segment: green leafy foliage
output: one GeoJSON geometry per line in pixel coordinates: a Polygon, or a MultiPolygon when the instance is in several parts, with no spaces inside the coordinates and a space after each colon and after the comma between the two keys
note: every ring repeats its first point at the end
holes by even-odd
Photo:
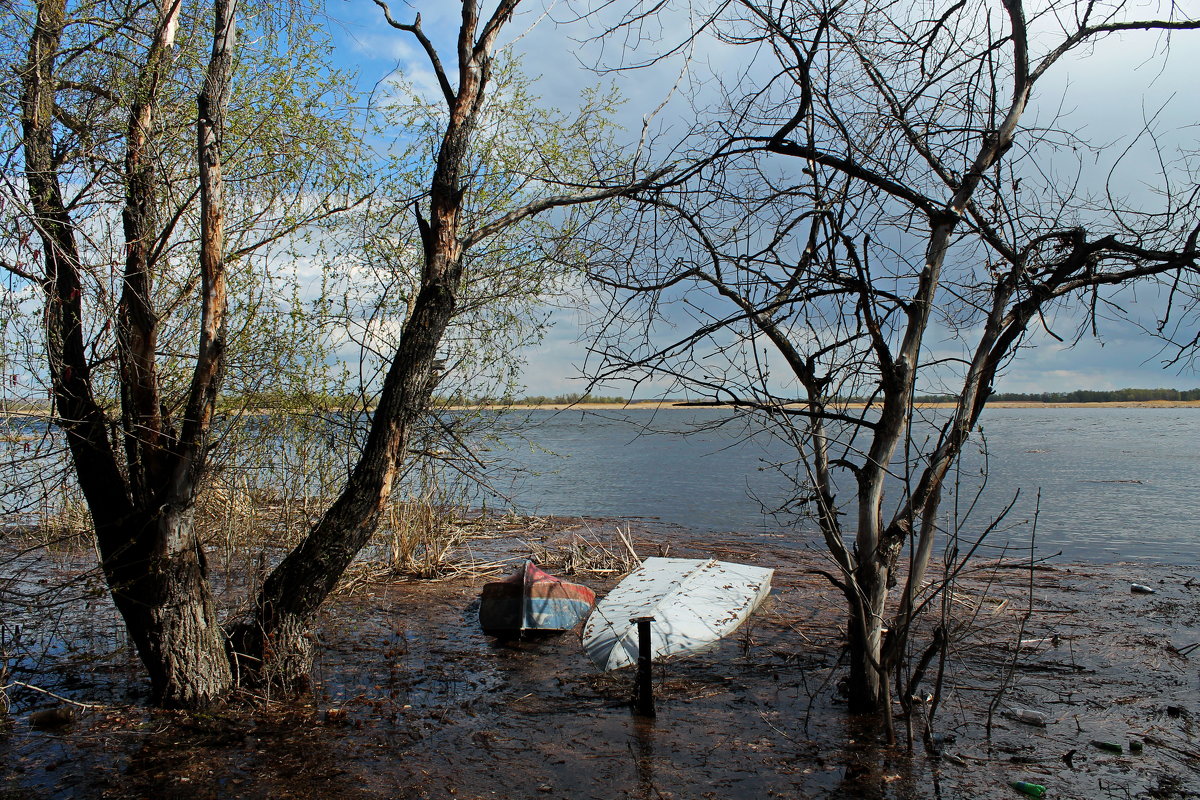
{"type": "MultiPolygon", "coordinates": [[[[378,161],[377,190],[364,204],[339,220],[336,235],[324,243],[320,290],[312,301],[311,319],[323,326],[332,361],[351,366],[346,372],[329,371],[323,393],[337,397],[360,396],[360,405],[369,407],[419,288],[422,255],[416,215],[425,211],[423,194],[444,123],[443,98],[423,96],[404,76],[396,76],[373,101],[370,136],[378,161]]],[[[573,237],[579,222],[571,211],[560,211],[520,222],[469,250],[455,320],[443,341],[445,363],[437,393],[443,398],[516,397],[525,352],[542,340],[547,326],[546,303],[574,286],[589,262],[590,250],[573,237]]],[[[617,162],[612,136],[616,129],[609,119],[618,101],[613,93],[585,91],[578,111],[569,114],[540,106],[530,79],[511,61],[499,64],[465,170],[464,230],[471,230],[538,198],[577,190],[617,162]]]]}

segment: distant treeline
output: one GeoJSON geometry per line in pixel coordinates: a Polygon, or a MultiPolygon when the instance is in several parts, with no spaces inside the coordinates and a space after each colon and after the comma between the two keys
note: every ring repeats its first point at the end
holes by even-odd
{"type": "MultiPolygon", "coordinates": [[[[569,393],[552,396],[537,395],[518,397],[513,395],[491,396],[442,395],[433,397],[434,406],[471,406],[550,405],[565,405],[583,403],[625,404],[626,398],[614,396],[600,396],[582,393],[569,393]]],[[[244,407],[267,409],[334,408],[352,408],[361,403],[361,397],[353,395],[339,396],[312,393],[300,397],[279,395],[267,392],[243,397],[226,396],[222,401],[229,410],[244,407]]]]}
{"type": "MultiPolygon", "coordinates": [[[[1185,390],[1161,388],[1125,388],[1114,390],[1077,390],[1065,392],[1019,393],[994,393],[988,400],[996,402],[1058,403],[1083,403],[1167,401],[1172,402],[1200,401],[1200,388],[1185,390]]],[[[436,406],[482,406],[602,404],[635,404],[644,402],[681,403],[683,399],[631,400],[625,397],[594,395],[583,393],[569,393],[551,396],[542,395],[487,397],[442,396],[434,399],[436,406]]],[[[227,396],[223,398],[220,410],[227,413],[248,408],[299,411],[321,408],[352,408],[362,401],[356,396],[339,397],[320,394],[298,397],[266,392],[243,396],[227,396]]],[[[46,414],[51,410],[48,401],[11,398],[0,398],[0,414],[46,414]]],[[[944,403],[956,400],[953,395],[922,395],[915,398],[916,403],[944,403]]],[[[864,403],[868,399],[852,397],[841,402],[864,403]]]]}
{"type": "Polygon", "coordinates": [[[476,406],[497,405],[501,406],[514,405],[567,405],[585,403],[624,404],[628,402],[627,398],[616,396],[601,396],[584,393],[569,393],[553,396],[534,395],[521,397],[508,396],[496,397],[482,397],[466,398],[460,397],[442,398],[446,403],[453,405],[465,405],[476,406]]]}
{"type": "MultiPolygon", "coordinates": [[[[1087,403],[1169,401],[1174,402],[1200,400],[1200,388],[1185,390],[1161,388],[1146,389],[1134,388],[1111,390],[1077,390],[1065,392],[1019,393],[994,393],[988,400],[996,402],[1087,403]]],[[[956,399],[950,396],[934,396],[916,397],[916,402],[923,403],[944,402],[956,399]]]]}

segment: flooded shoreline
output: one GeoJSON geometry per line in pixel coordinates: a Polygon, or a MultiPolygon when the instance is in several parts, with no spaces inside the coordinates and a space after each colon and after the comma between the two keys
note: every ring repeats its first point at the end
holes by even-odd
{"type": "MultiPolygon", "coordinates": [[[[64,704],[32,691],[10,691],[15,707],[0,775],[0,797],[212,798],[555,797],[1018,797],[1007,782],[1020,779],[1048,786],[1054,797],[1191,797],[1200,780],[1200,755],[1194,742],[1200,695],[1195,658],[1180,652],[1200,637],[1200,583],[1194,571],[1167,565],[1045,565],[1037,570],[978,566],[959,582],[946,608],[955,634],[938,709],[918,700],[910,750],[903,720],[896,747],[883,745],[879,729],[850,720],[837,690],[843,614],[840,598],[814,570],[826,567],[819,554],[748,547],[734,539],[713,544],[633,530],[640,554],[707,555],[777,568],[774,595],[748,625],[710,652],[655,667],[658,718],[650,724],[629,713],[630,671],[601,673],[583,658],[575,635],[504,645],[482,635],[476,620],[478,588],[502,563],[530,553],[552,563],[584,542],[603,547],[612,522],[562,519],[540,528],[469,541],[460,557],[479,568],[439,581],[359,581],[336,598],[322,618],[313,693],[297,699],[249,698],[209,714],[182,715],[148,710],[119,629],[104,636],[105,600],[82,591],[57,613],[60,640],[89,629],[92,637],[43,655],[44,674],[19,676],[91,708],[72,707],[73,720],[62,726],[35,726],[31,714],[64,704]],[[1016,719],[1023,709],[1043,715],[1044,728],[1016,719]],[[1091,744],[1110,740],[1123,746],[1120,755],[1091,744]],[[1151,586],[1156,594],[1133,594],[1133,582],[1151,586]],[[1127,747],[1136,738],[1144,747],[1136,756],[1127,747]]],[[[607,592],[619,575],[579,569],[571,578],[607,592]]],[[[42,562],[61,581],[86,565],[52,559],[42,562]]]]}

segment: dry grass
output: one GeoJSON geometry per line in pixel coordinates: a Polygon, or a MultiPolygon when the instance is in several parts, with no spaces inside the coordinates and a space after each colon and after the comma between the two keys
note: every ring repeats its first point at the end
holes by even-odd
{"type": "Polygon", "coordinates": [[[602,575],[623,575],[636,569],[642,561],[634,546],[629,528],[617,528],[615,533],[606,541],[585,525],[585,533],[573,532],[565,542],[540,544],[531,547],[533,560],[544,567],[555,569],[560,573],[568,575],[583,573],[602,575]]]}
{"type": "MultiPolygon", "coordinates": [[[[539,517],[468,515],[462,507],[429,490],[421,496],[391,503],[371,544],[352,567],[343,586],[405,578],[430,579],[494,575],[507,569],[510,559],[480,561],[463,545],[472,539],[509,539],[516,542],[553,524],[539,517]]],[[[195,511],[195,528],[211,559],[224,575],[235,575],[253,591],[264,576],[273,554],[296,546],[331,500],[264,491],[236,481],[226,482],[217,478],[199,494],[195,511]]],[[[47,502],[21,526],[9,526],[4,533],[9,540],[52,551],[86,553],[94,549],[93,528],[87,506],[78,493],[59,494],[53,507],[47,502]]],[[[582,564],[592,558],[585,544],[574,551],[574,562],[582,564]]]]}
{"type": "Polygon", "coordinates": [[[5,524],[4,535],[16,541],[21,541],[28,545],[42,547],[53,552],[74,552],[90,548],[92,527],[90,513],[83,499],[77,491],[63,491],[52,505],[47,497],[32,514],[23,514],[17,524],[5,524]]]}
{"type": "Polygon", "coordinates": [[[424,578],[442,577],[453,568],[451,555],[467,536],[457,522],[459,515],[458,509],[437,504],[429,496],[406,502],[394,503],[389,507],[378,536],[383,540],[387,556],[385,565],[393,574],[424,578]]]}

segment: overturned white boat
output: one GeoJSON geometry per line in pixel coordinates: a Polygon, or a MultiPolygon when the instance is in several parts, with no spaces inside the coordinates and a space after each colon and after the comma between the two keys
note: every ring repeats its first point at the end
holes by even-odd
{"type": "Polygon", "coordinates": [[[638,653],[637,626],[633,619],[651,617],[651,651],[654,658],[698,650],[733,632],[769,594],[773,569],[709,560],[652,557],[618,584],[594,609],[583,630],[583,646],[589,657],[604,670],[616,669],[636,662],[638,653]]]}

